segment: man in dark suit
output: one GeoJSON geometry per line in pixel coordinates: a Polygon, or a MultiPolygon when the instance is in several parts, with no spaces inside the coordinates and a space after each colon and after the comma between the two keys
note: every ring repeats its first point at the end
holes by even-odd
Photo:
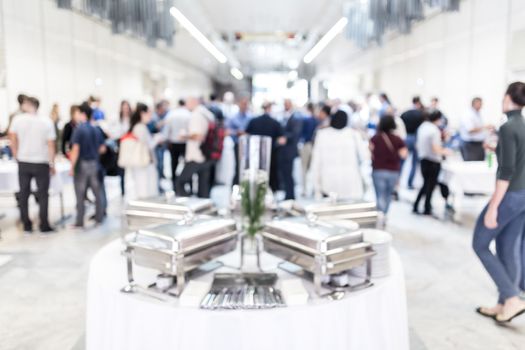
{"type": "Polygon", "coordinates": [[[286,99],[284,102],[284,113],[282,123],[284,130],[284,135],[286,139],[286,143],[278,150],[280,178],[285,191],[285,200],[295,199],[295,185],[293,177],[293,167],[295,158],[299,156],[298,149],[298,144],[300,140],[302,132],[302,117],[299,112],[294,111],[292,100],[286,99]]]}
{"type": "Polygon", "coordinates": [[[269,185],[273,192],[278,191],[277,157],[277,149],[279,145],[283,145],[286,141],[284,137],[284,130],[277,120],[271,117],[272,104],[266,101],[263,105],[263,115],[255,118],[251,119],[246,128],[245,132],[250,135],[264,136],[268,136],[272,138],[272,151],[270,164],[269,185]]]}

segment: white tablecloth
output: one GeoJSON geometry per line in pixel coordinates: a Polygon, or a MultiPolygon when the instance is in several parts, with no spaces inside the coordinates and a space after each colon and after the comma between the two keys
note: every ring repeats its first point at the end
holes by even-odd
{"type": "Polygon", "coordinates": [[[488,163],[484,161],[467,162],[461,161],[448,161],[443,163],[442,172],[443,180],[448,184],[452,191],[464,193],[485,194],[492,194],[495,188],[497,164],[493,164],[489,169],[488,163]]]}
{"type": "MultiPolygon", "coordinates": [[[[18,164],[14,161],[0,160],[0,193],[15,193],[19,191],[18,168],[18,164]]],[[[61,193],[65,185],[66,184],[72,181],[72,179],[69,175],[69,173],[71,166],[68,160],[61,160],[56,162],[56,174],[51,177],[50,188],[50,192],[55,193],[61,193]]]]}
{"type": "MultiPolygon", "coordinates": [[[[223,350],[303,350],[316,349],[345,350],[404,350],[409,348],[405,289],[402,265],[396,252],[392,252],[392,273],[390,277],[376,280],[373,287],[348,294],[344,299],[337,301],[315,298],[307,305],[268,310],[243,310],[213,311],[178,306],[176,301],[170,304],[135,295],[122,294],[118,291],[126,282],[125,260],[120,254],[122,247],[120,241],[114,241],[100,250],[91,262],[88,287],[86,345],[88,350],[142,349],[147,350],[207,350],[212,349],[223,350]]],[[[138,278],[154,278],[154,272],[143,269],[137,271],[138,278]]],[[[263,267],[269,266],[268,261],[274,266],[275,258],[265,255],[263,259],[263,267]]],[[[284,272],[277,271],[282,278],[296,278],[284,272]]],[[[233,260],[236,256],[223,257],[222,261],[233,260]]],[[[213,279],[211,273],[204,278],[213,279]]]]}

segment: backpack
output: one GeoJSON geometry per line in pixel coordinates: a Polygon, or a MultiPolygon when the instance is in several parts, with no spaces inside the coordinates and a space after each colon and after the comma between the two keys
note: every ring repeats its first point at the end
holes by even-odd
{"type": "Polygon", "coordinates": [[[221,159],[222,154],[225,135],[225,130],[224,125],[221,121],[215,122],[210,121],[208,124],[208,130],[204,141],[201,145],[201,150],[206,160],[212,160],[216,161],[221,159]]]}

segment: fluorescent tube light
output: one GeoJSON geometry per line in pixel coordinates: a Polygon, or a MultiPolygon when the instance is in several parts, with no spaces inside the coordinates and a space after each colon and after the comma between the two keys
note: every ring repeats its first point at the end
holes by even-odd
{"type": "Polygon", "coordinates": [[[170,12],[173,17],[204,47],[218,62],[223,63],[227,63],[227,57],[203,34],[195,27],[181,11],[174,7],[171,7],[170,12]]]}
{"type": "Polygon", "coordinates": [[[242,80],[244,76],[242,72],[237,68],[234,67],[230,69],[230,74],[238,80],[242,80]]]}
{"type": "Polygon", "coordinates": [[[326,47],[344,28],[348,24],[348,20],[345,16],[336,22],[336,23],[312,48],[304,57],[303,61],[308,64],[312,62],[322,51],[326,47]]]}

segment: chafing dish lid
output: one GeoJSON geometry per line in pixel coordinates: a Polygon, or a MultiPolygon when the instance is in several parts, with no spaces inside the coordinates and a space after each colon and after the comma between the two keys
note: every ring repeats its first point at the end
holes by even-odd
{"type": "Polygon", "coordinates": [[[190,211],[197,212],[205,210],[213,207],[213,203],[210,199],[206,199],[190,197],[180,197],[159,196],[140,200],[132,200],[128,202],[128,210],[158,210],[181,211],[185,212],[190,211]]]}
{"type": "Polygon", "coordinates": [[[294,246],[300,249],[304,249],[311,252],[318,252],[322,253],[334,249],[348,246],[357,243],[363,242],[363,233],[359,229],[359,225],[350,221],[343,226],[321,221],[312,222],[305,218],[289,218],[281,220],[277,220],[267,223],[261,235],[287,245],[294,246]]]}
{"type": "Polygon", "coordinates": [[[233,219],[213,218],[203,216],[199,216],[189,223],[183,220],[178,222],[159,225],[141,229],[126,236],[125,240],[128,244],[141,246],[159,250],[178,251],[192,250],[201,247],[221,242],[230,238],[237,234],[236,223],[233,219]]]}
{"type": "Polygon", "coordinates": [[[340,200],[334,201],[330,199],[325,199],[321,201],[304,200],[306,201],[295,201],[292,207],[296,210],[308,213],[314,213],[320,215],[326,215],[335,214],[343,212],[357,212],[376,211],[376,202],[362,202],[347,200],[340,200]]]}

